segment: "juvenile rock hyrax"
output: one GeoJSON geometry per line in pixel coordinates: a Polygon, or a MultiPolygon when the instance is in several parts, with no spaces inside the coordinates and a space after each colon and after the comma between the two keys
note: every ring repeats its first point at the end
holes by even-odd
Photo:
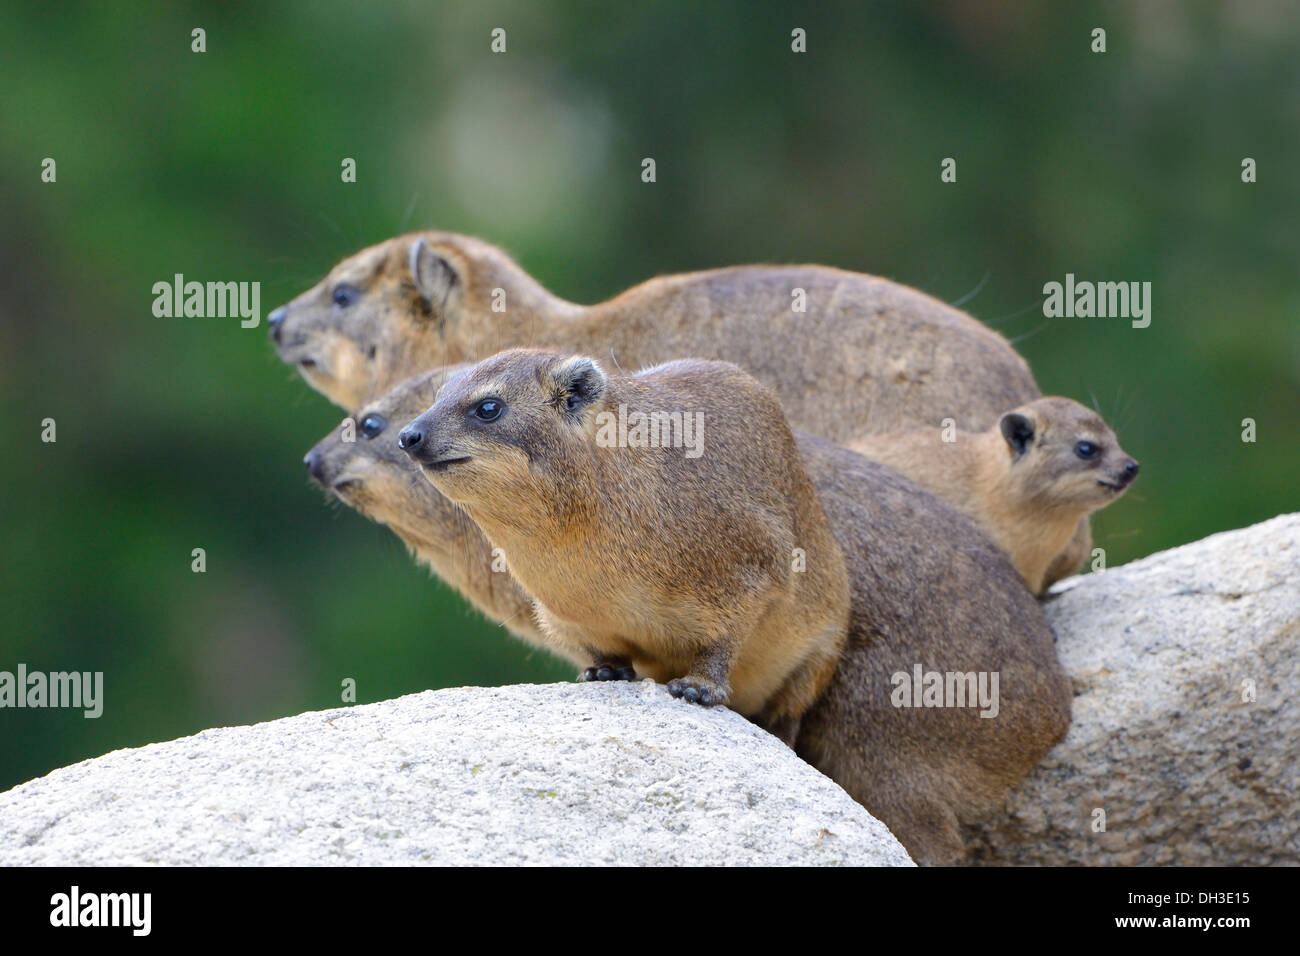
{"type": "Polygon", "coordinates": [[[913,289],[877,277],[819,266],[745,266],[658,277],[597,305],[579,306],[552,295],[498,248],[468,236],[429,232],[399,237],[364,250],[336,265],[322,282],[268,315],[268,328],[282,359],[299,367],[308,382],[348,412],[414,374],[439,366],[482,359],[502,349],[525,346],[591,355],[611,370],[634,369],[686,357],[731,361],[779,393],[790,425],[841,443],[859,435],[941,423],[948,416],[973,431],[993,425],[1001,411],[1040,396],[1028,366],[1003,337],[966,314],[913,289]]]}
{"type": "Polygon", "coordinates": [[[776,396],[732,364],[684,360],[625,376],[608,376],[592,358],[535,350],[507,350],[448,380],[432,407],[407,425],[397,437],[438,491],[461,506],[503,553],[514,576],[536,600],[537,619],[548,638],[560,648],[589,655],[586,679],[652,677],[676,696],[706,705],[722,704],[778,727],[799,717],[829,681],[845,636],[849,597],[843,559],[803,467],[776,396]]]}
{"type": "Polygon", "coordinates": [[[1011,558],[1017,570],[1033,593],[1040,594],[1058,577],[1049,573],[1055,565],[1068,571],[1078,527],[1092,513],[1119,498],[1138,475],[1139,464],[1122,450],[1114,433],[1098,414],[1071,399],[1047,396],[1005,413],[995,427],[981,433],[954,432],[946,437],[938,429],[918,429],[860,439],[849,447],[894,468],[969,514],[1011,558]]]}
{"type": "MultiPolygon", "coordinates": [[[[1005,555],[964,515],[885,466],[804,434],[797,436],[800,454],[846,560],[851,594],[848,638],[829,688],[803,717],[796,749],[885,822],[919,863],[952,863],[964,854],[958,822],[986,819],[1006,794],[1063,735],[1068,724],[1070,695],[1042,612],[1019,580],[1005,555]],[[998,716],[981,718],[967,708],[893,707],[896,674],[912,672],[917,664],[940,673],[1000,674],[998,716]]],[[[305,459],[314,478],[352,507],[392,528],[416,553],[479,608],[523,640],[559,652],[532,619],[532,599],[508,571],[496,570],[491,543],[468,517],[421,476],[418,466],[396,446],[396,431],[429,406],[449,371],[440,370],[413,378],[355,413],[361,426],[356,442],[343,441],[343,428],[334,429],[305,459]]],[[[584,667],[587,658],[567,653],[566,658],[584,667]]]]}

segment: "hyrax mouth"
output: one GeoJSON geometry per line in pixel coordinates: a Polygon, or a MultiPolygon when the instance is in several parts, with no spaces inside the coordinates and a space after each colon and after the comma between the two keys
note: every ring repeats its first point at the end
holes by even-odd
{"type": "Polygon", "coordinates": [[[423,463],[425,467],[432,471],[439,472],[445,471],[452,465],[470,460],[468,455],[459,457],[448,458],[437,461],[423,463]]]}
{"type": "Polygon", "coordinates": [[[1123,491],[1126,487],[1126,485],[1121,483],[1102,480],[1098,480],[1098,484],[1114,492],[1118,492],[1123,491]]]}

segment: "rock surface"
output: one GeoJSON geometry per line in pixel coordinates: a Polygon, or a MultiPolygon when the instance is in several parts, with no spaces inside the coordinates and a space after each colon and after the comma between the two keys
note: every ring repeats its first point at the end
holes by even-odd
{"type": "Polygon", "coordinates": [[[1073,722],[1067,737],[1008,800],[1008,814],[970,834],[975,860],[1000,864],[1245,865],[1300,864],[1300,515],[1291,513],[1242,530],[1223,533],[1101,573],[1060,582],[1048,607],[1062,663],[1074,682],[1073,722]],[[1093,831],[1100,812],[1104,812],[1105,832],[1093,831]]]}
{"type": "Polygon", "coordinates": [[[208,730],[194,736],[86,760],[0,794],[0,865],[260,864],[499,864],[911,865],[905,850],[880,823],[773,737],[724,708],[708,711],[671,699],[663,688],[645,684],[566,684],[450,689],[249,726],[208,730]]]}

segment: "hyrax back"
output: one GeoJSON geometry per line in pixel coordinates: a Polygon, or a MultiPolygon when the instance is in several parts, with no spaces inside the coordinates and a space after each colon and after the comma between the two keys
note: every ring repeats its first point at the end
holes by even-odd
{"type": "Polygon", "coordinates": [[[1008,554],[1028,587],[1038,595],[1060,577],[1073,572],[1087,552],[1080,550],[1080,529],[1086,529],[1088,515],[1120,497],[1138,474],[1138,463],[1124,452],[1114,434],[1098,414],[1078,403],[1063,397],[1045,397],[1005,413],[992,429],[975,433],[922,429],[873,436],[853,442],[850,447],[903,473],[967,513],[1008,554]]]}
{"type": "Polygon", "coordinates": [[[673,693],[708,705],[725,701],[740,712],[777,722],[798,717],[828,681],[844,637],[849,595],[844,564],[775,397],[744,372],[724,362],[680,361],[627,376],[607,376],[595,360],[552,352],[514,350],[499,354],[448,381],[434,405],[404,428],[398,439],[438,490],[463,507],[505,557],[522,586],[536,599],[540,625],[559,647],[588,654],[592,678],[630,676],[631,671],[668,682],[673,693]]]}
{"type": "Polygon", "coordinates": [[[742,266],[654,278],[598,305],[579,306],[552,295],[498,248],[468,236],[432,231],[399,237],[362,251],[338,264],[323,281],[267,317],[281,358],[298,366],[309,383],[349,411],[408,377],[437,366],[480,360],[503,348],[525,346],[589,354],[613,368],[637,368],[689,356],[734,362],[780,394],[791,425],[839,442],[861,435],[957,419],[963,428],[982,429],[995,422],[999,413],[1040,395],[1026,363],[1002,337],[969,316],[918,291],[881,278],[820,266],[742,266]]]}

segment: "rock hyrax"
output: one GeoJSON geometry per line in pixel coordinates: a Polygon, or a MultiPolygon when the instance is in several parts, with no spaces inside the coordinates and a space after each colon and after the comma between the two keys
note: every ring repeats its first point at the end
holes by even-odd
{"type": "Polygon", "coordinates": [[[400,431],[399,442],[438,490],[465,509],[494,545],[499,546],[518,581],[536,600],[538,622],[557,646],[589,654],[588,679],[652,677],[686,700],[708,705],[723,703],[776,726],[799,717],[829,681],[845,636],[849,596],[844,564],[775,395],[733,364],[681,360],[626,376],[608,376],[593,358],[517,348],[499,354],[448,380],[433,406],[400,431]]]}
{"type": "Polygon", "coordinates": [[[1055,564],[1070,573],[1068,554],[1076,543],[1077,530],[1091,513],[1119,498],[1137,476],[1139,464],[1122,450],[1114,433],[1097,413],[1072,400],[1054,396],[1039,399],[1003,414],[995,427],[980,433],[953,432],[949,442],[938,429],[916,429],[901,433],[877,435],[851,443],[853,449],[893,467],[953,504],[975,519],[1012,560],[1028,587],[1039,595],[1057,578],[1049,573],[1055,564]]]}
{"type": "Polygon", "coordinates": [[[820,266],[741,266],[654,278],[597,305],[579,306],[552,295],[498,248],[468,236],[429,231],[400,237],[361,251],[335,266],[322,282],[268,315],[268,328],[282,359],[297,366],[310,384],[349,412],[410,376],[440,366],[482,359],[504,348],[527,346],[591,355],[612,370],[638,368],[686,357],[732,361],[778,392],[791,425],[841,443],[859,435],[941,423],[946,416],[975,431],[992,425],[1002,411],[1041,395],[1027,365],[1003,337],[966,314],[913,289],[877,277],[820,266]]]}

